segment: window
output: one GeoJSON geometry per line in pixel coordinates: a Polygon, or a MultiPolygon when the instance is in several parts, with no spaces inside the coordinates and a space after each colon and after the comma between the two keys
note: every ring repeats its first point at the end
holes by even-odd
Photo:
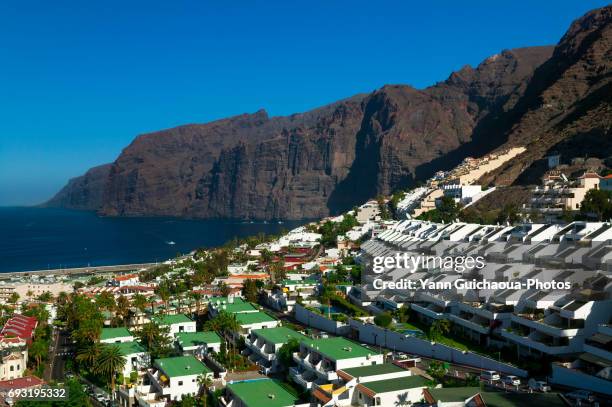
{"type": "Polygon", "coordinates": [[[181,386],[183,385],[183,381],[178,381],[178,385],[181,386]]]}
{"type": "Polygon", "coordinates": [[[14,367],[12,364],[10,367],[10,371],[14,371],[14,367]]]}

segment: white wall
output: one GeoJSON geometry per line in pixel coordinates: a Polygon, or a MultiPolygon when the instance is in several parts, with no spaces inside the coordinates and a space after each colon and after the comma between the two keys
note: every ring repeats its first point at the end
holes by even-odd
{"type": "Polygon", "coordinates": [[[527,373],[525,370],[503,363],[498,362],[497,360],[470,352],[465,352],[437,343],[433,344],[429,341],[413,337],[407,336],[397,332],[387,330],[372,324],[364,324],[355,320],[350,320],[351,327],[358,330],[360,342],[378,345],[393,350],[406,352],[422,356],[489,370],[494,370],[522,377],[527,377],[527,373]]]}
{"type": "Polygon", "coordinates": [[[612,386],[610,385],[610,381],[575,370],[568,369],[562,366],[552,363],[552,373],[549,381],[552,383],[570,387],[574,387],[608,395],[612,395],[612,386]]]}
{"type": "Polygon", "coordinates": [[[319,314],[308,310],[300,304],[295,304],[295,318],[308,326],[312,327],[337,335],[347,335],[349,331],[349,327],[347,324],[331,320],[319,314]]]}
{"type": "Polygon", "coordinates": [[[180,323],[170,325],[170,335],[174,336],[174,334],[181,332],[196,332],[196,324],[195,320],[190,322],[180,323]],[[181,329],[182,326],[182,331],[181,329]]]}

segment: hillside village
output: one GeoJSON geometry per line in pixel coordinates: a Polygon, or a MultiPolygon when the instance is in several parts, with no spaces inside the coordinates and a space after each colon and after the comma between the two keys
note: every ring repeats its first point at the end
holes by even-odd
{"type": "MultiPolygon", "coordinates": [[[[35,388],[60,382],[70,387],[75,405],[162,406],[286,407],[293,406],[486,406],[566,405],[574,400],[606,402],[612,398],[612,280],[612,228],[606,207],[596,207],[590,191],[610,192],[611,176],[588,171],[571,181],[553,161],[541,187],[534,188],[530,206],[516,209],[516,216],[490,224],[461,221],[461,212],[496,190],[477,184],[480,178],[525,150],[517,148],[466,161],[450,173],[439,173],[422,186],[388,198],[379,197],[344,214],[304,225],[277,236],[261,235],[229,242],[222,248],[200,249],[147,269],[118,274],[24,275],[1,281],[0,388],[35,388]],[[484,269],[468,268],[460,272],[442,267],[422,268],[406,276],[406,270],[391,268],[384,271],[387,278],[452,282],[465,278],[494,281],[560,280],[570,282],[570,289],[371,289],[373,258],[397,253],[445,256],[480,255],[487,261],[484,269]],[[584,219],[563,222],[560,212],[582,214],[584,219]],[[545,215],[540,222],[533,221],[535,211],[545,215]]],[[[7,405],[26,405],[5,394],[2,401],[7,405]]]]}

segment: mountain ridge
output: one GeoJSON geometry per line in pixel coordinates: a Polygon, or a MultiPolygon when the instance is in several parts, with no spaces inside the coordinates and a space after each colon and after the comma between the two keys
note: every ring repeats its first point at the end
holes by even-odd
{"type": "Polygon", "coordinates": [[[602,155],[609,154],[612,117],[610,79],[612,6],[592,11],[574,21],[557,46],[528,47],[502,51],[485,59],[475,68],[468,65],[449,75],[447,79],[424,89],[416,89],[407,85],[387,85],[368,94],[357,95],[304,113],[272,117],[262,110],[204,124],[192,124],[138,136],[122,152],[99,182],[72,182],[72,188],[62,190],[51,202],[70,207],[72,200],[62,198],[66,195],[82,198],[73,200],[82,207],[93,208],[108,216],[179,216],[204,218],[279,219],[317,218],[340,212],[377,195],[412,186],[441,169],[450,169],[468,156],[479,156],[499,148],[517,145],[527,145],[527,152],[482,179],[482,183],[503,185],[534,182],[542,174],[543,158],[552,149],[561,149],[568,155],[586,151],[602,155]],[[104,192],[78,191],[102,185],[104,192]]]}

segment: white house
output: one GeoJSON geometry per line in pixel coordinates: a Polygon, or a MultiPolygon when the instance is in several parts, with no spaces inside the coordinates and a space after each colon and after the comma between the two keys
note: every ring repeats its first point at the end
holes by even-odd
{"type": "Polygon", "coordinates": [[[117,328],[103,328],[101,332],[100,339],[100,343],[116,343],[133,342],[135,338],[134,337],[129,330],[123,327],[119,327],[117,328]]]}
{"type": "Polygon", "coordinates": [[[161,326],[170,328],[169,334],[173,336],[178,333],[183,332],[196,332],[196,322],[192,320],[184,314],[177,314],[175,315],[169,315],[157,316],[153,318],[156,323],[161,326]]]}
{"type": "Polygon", "coordinates": [[[274,328],[280,326],[280,321],[268,314],[264,312],[259,311],[257,312],[239,313],[235,314],[238,322],[241,328],[240,333],[241,336],[245,337],[254,329],[274,328]]]}
{"type": "MultiPolygon", "coordinates": [[[[156,398],[162,398],[168,401],[180,401],[186,395],[190,395],[194,396],[198,394],[200,386],[198,378],[202,375],[206,376],[212,379],[215,374],[201,362],[193,356],[179,356],[159,359],[154,362],[154,367],[148,371],[148,377],[151,384],[150,391],[156,395],[156,398]]],[[[149,393],[142,396],[144,400],[150,399],[149,393]]]]}
{"type": "Polygon", "coordinates": [[[150,358],[144,347],[137,342],[134,341],[130,342],[113,343],[106,346],[114,346],[118,347],[121,354],[126,360],[122,373],[124,377],[129,377],[132,371],[137,371],[148,367],[150,363],[150,358]]]}
{"type": "Polygon", "coordinates": [[[422,390],[427,386],[427,380],[421,376],[413,375],[411,371],[398,364],[388,363],[343,369],[336,372],[339,379],[336,383],[313,385],[312,393],[319,406],[329,407],[333,406],[346,407],[357,405],[376,406],[410,405],[421,400],[423,396],[422,390]]]}
{"type": "Polygon", "coordinates": [[[217,333],[212,331],[208,331],[204,332],[180,332],[175,335],[176,344],[180,351],[185,355],[193,355],[201,357],[205,354],[211,351],[220,352],[221,339],[217,333]]]}
{"type": "Polygon", "coordinates": [[[339,380],[336,371],[347,368],[383,364],[384,356],[366,347],[347,339],[340,337],[335,337],[301,342],[299,352],[294,353],[293,358],[299,367],[290,369],[290,377],[299,385],[307,389],[311,389],[313,384],[325,384],[339,380]]]}

